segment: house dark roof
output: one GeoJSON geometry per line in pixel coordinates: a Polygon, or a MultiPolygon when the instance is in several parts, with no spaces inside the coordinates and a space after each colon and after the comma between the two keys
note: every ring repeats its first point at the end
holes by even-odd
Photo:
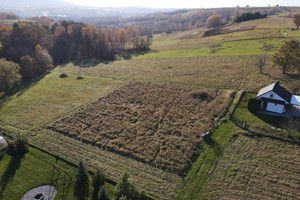
{"type": "Polygon", "coordinates": [[[291,102],[292,94],[284,88],[281,85],[280,87],[279,81],[278,81],[274,83],[261,89],[257,95],[257,97],[258,97],[271,91],[272,91],[288,102],[290,103],[291,102]]]}

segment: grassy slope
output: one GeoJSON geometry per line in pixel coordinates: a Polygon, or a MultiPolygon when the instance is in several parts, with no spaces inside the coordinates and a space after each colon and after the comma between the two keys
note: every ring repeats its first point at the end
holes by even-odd
{"type": "Polygon", "coordinates": [[[75,80],[77,76],[73,75],[70,75],[66,78],[59,78],[59,73],[51,73],[27,89],[19,91],[19,92],[5,99],[6,101],[1,104],[0,109],[0,122],[22,129],[29,130],[34,130],[42,128],[57,119],[79,108],[101,96],[106,94],[121,86],[123,83],[119,81],[90,77],[86,77],[82,80],[75,80]]]}
{"type": "MultiPolygon", "coordinates": [[[[74,192],[75,174],[77,169],[62,161],[58,160],[54,157],[40,151],[40,150],[33,148],[29,148],[29,152],[22,158],[13,160],[13,157],[7,155],[1,160],[0,165],[0,199],[6,200],[15,199],[19,199],[29,190],[34,187],[45,184],[51,184],[51,178],[53,169],[51,163],[54,163],[62,167],[67,170],[72,177],[72,181],[70,182],[68,178],[66,180],[67,184],[71,183],[68,191],[68,193],[63,193],[64,174],[61,174],[56,185],[58,192],[55,199],[62,199],[63,195],[68,197],[66,199],[74,200],[73,193],[74,192]],[[8,175],[12,179],[8,179],[7,184],[4,178],[4,174],[8,175]],[[4,184],[6,186],[3,188],[4,184]]],[[[113,189],[113,185],[106,184],[105,187],[107,191],[112,195],[113,189]]],[[[58,178],[58,173],[54,171],[53,179],[58,178]]],[[[90,192],[92,192],[92,188],[90,185],[90,192]]]]}
{"type": "MultiPolygon", "coordinates": [[[[255,94],[246,93],[242,98],[237,107],[232,118],[237,118],[242,121],[246,121],[250,126],[251,130],[259,132],[262,136],[261,138],[249,136],[237,135],[234,138],[233,135],[241,131],[231,120],[223,124],[213,133],[212,138],[215,145],[204,144],[199,157],[188,174],[183,183],[182,187],[176,197],[176,199],[230,199],[234,198],[239,199],[261,199],[266,196],[271,196],[274,198],[285,198],[287,194],[290,200],[299,195],[296,188],[300,186],[295,177],[299,177],[299,160],[297,156],[299,153],[299,145],[295,144],[290,144],[290,138],[288,138],[285,131],[272,129],[271,126],[279,127],[283,123],[283,118],[261,115],[255,115],[249,111],[247,106],[249,99],[255,97],[255,94]],[[282,192],[275,192],[275,188],[282,188],[282,192]],[[287,162],[287,155],[292,162],[287,162]],[[266,190],[260,190],[263,186],[266,190]],[[276,173],[271,173],[274,169],[276,173]],[[267,187],[264,185],[269,182],[267,187]],[[270,140],[269,136],[274,138],[270,140]],[[291,182],[287,181],[291,178],[291,182]]],[[[292,137],[296,138],[300,136],[299,132],[293,132],[292,137]]]]}
{"type": "Polygon", "coordinates": [[[218,161],[222,155],[225,148],[231,137],[238,129],[232,122],[228,122],[221,125],[212,135],[211,140],[203,144],[200,155],[195,163],[194,162],[192,168],[188,174],[182,186],[175,198],[178,199],[201,199],[203,192],[203,187],[207,182],[210,175],[213,171],[218,161]]]}
{"type": "Polygon", "coordinates": [[[245,22],[225,27],[224,29],[237,30],[250,28],[254,30],[245,30],[226,34],[207,37],[202,37],[203,33],[208,30],[204,28],[154,36],[154,41],[151,47],[152,51],[142,53],[138,55],[132,55],[132,59],[126,60],[122,60],[106,63],[101,63],[89,68],[71,63],[61,66],[55,70],[58,72],[63,72],[117,79],[122,80],[130,80],[149,81],[184,85],[188,85],[194,87],[207,87],[218,88],[243,89],[254,92],[269,83],[279,80],[288,86],[294,84],[299,78],[286,75],[282,75],[280,68],[271,67],[270,62],[270,57],[285,40],[292,38],[300,39],[300,31],[290,31],[286,28],[294,27],[291,18],[281,18],[277,16],[273,16],[269,18],[245,22]],[[260,74],[257,66],[258,58],[261,54],[268,55],[266,64],[263,69],[264,74],[260,74]],[[287,31],[288,35],[284,36],[284,31],[287,31]]]}
{"type": "Polygon", "coordinates": [[[85,161],[91,168],[98,168],[104,171],[110,179],[117,181],[125,171],[130,173],[140,188],[148,192],[153,191],[152,195],[159,196],[164,195],[168,196],[176,193],[175,188],[182,179],[178,176],[136,161],[106,151],[86,144],[82,144],[81,141],[69,138],[61,134],[51,132],[44,129],[47,125],[60,118],[67,115],[75,110],[120,87],[125,83],[123,81],[113,80],[87,76],[82,80],[75,80],[77,76],[68,72],[69,77],[63,79],[59,78],[59,73],[53,72],[27,88],[2,101],[0,108],[0,127],[7,132],[14,134],[32,132],[29,138],[30,142],[75,162],[80,159],[85,161]]]}
{"type": "Polygon", "coordinates": [[[207,56],[249,55],[268,54],[273,54],[276,50],[283,42],[286,38],[299,38],[300,34],[299,31],[290,31],[287,29],[295,27],[291,18],[280,18],[277,16],[273,16],[267,18],[240,23],[225,27],[224,29],[235,30],[246,28],[255,28],[251,30],[240,31],[232,33],[207,37],[201,37],[206,29],[200,29],[176,33],[172,33],[168,35],[157,35],[151,47],[154,51],[150,53],[136,57],[138,58],[151,57],[184,57],[207,56]],[[211,52],[211,47],[217,44],[221,45],[216,52],[211,52]],[[264,50],[264,45],[270,45],[274,46],[272,49],[264,50]],[[282,31],[285,30],[288,34],[286,37],[282,31]]]}
{"type": "Polygon", "coordinates": [[[298,199],[300,194],[299,190],[300,162],[300,150],[299,145],[266,138],[261,138],[238,135],[227,147],[224,152],[224,155],[217,165],[215,170],[205,187],[202,199],[285,199],[298,199]]]}

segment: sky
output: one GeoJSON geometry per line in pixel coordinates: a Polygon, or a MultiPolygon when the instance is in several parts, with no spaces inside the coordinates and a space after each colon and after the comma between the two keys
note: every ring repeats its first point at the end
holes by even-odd
{"type": "Polygon", "coordinates": [[[162,8],[195,8],[230,7],[235,7],[238,5],[241,7],[245,7],[247,4],[251,7],[258,7],[265,6],[263,7],[279,5],[284,6],[300,6],[300,0],[64,0],[74,4],[86,6],[105,7],[139,7],[162,8]]]}

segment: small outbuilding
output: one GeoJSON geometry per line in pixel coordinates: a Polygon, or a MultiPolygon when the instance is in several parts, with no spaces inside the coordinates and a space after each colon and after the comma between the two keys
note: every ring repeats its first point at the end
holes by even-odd
{"type": "Polygon", "coordinates": [[[293,106],[293,105],[298,106],[300,105],[300,96],[294,95],[293,95],[283,87],[281,86],[279,81],[276,82],[263,88],[258,92],[257,97],[257,98],[261,99],[261,101],[260,110],[264,112],[265,111],[271,112],[279,114],[283,114],[286,113],[289,108],[293,106]]]}
{"type": "Polygon", "coordinates": [[[5,150],[3,149],[7,148],[8,144],[6,140],[5,141],[5,137],[4,139],[1,135],[0,138],[0,151],[5,150]]]}

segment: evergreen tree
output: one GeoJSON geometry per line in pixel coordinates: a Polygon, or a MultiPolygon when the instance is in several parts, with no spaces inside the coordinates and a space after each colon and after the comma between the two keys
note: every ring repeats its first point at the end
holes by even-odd
{"type": "Polygon", "coordinates": [[[78,165],[78,169],[77,170],[75,186],[74,193],[74,197],[79,200],[85,200],[88,198],[89,194],[89,183],[88,174],[85,166],[83,162],[81,160],[78,165]]]}
{"type": "Polygon", "coordinates": [[[104,188],[104,186],[101,186],[100,190],[99,191],[97,200],[110,200],[110,198],[108,194],[106,192],[104,188]]]}
{"type": "Polygon", "coordinates": [[[98,169],[96,173],[94,173],[93,180],[93,184],[92,182],[94,190],[93,192],[92,199],[93,200],[97,200],[98,198],[97,199],[98,193],[99,191],[101,186],[104,186],[105,182],[106,179],[104,174],[100,171],[98,169]]]}
{"type": "Polygon", "coordinates": [[[122,176],[115,189],[115,196],[116,200],[118,200],[123,196],[127,198],[129,200],[129,199],[136,200],[134,199],[139,199],[139,193],[134,183],[129,180],[129,175],[126,173],[122,176]]]}

